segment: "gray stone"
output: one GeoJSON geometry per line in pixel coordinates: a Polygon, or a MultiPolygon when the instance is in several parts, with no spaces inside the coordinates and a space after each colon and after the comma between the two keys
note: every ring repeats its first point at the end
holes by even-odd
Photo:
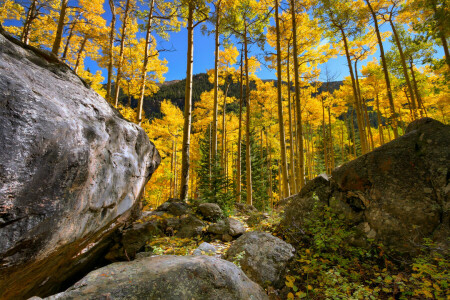
{"type": "Polygon", "coordinates": [[[211,255],[215,254],[217,250],[216,249],[214,246],[206,242],[204,242],[200,244],[198,248],[194,250],[193,255],[202,255],[206,254],[207,255],[211,255]]]}
{"type": "Polygon", "coordinates": [[[235,219],[228,217],[230,218],[223,219],[216,223],[212,224],[208,227],[207,231],[215,235],[222,236],[228,235],[232,237],[237,237],[241,235],[245,232],[245,228],[241,222],[235,219]]]}
{"type": "Polygon", "coordinates": [[[214,221],[216,221],[223,217],[223,212],[219,205],[218,205],[214,203],[203,203],[198,206],[198,212],[203,216],[205,220],[214,221]]]}
{"type": "Polygon", "coordinates": [[[23,44],[6,35],[0,27],[0,244],[0,299],[20,299],[35,295],[44,296],[59,290],[65,282],[90,270],[109,247],[115,231],[134,216],[139,214],[140,204],[138,200],[146,183],[161,161],[158,152],[140,127],[124,119],[119,112],[94,91],[67,66],[45,52],[23,44]]]}
{"type": "Polygon", "coordinates": [[[225,259],[232,261],[238,260],[242,269],[249,278],[263,286],[272,286],[280,288],[284,285],[284,280],[287,263],[294,257],[295,250],[293,246],[274,236],[265,232],[258,232],[254,231],[245,233],[235,241],[233,243],[225,255],[225,259]],[[241,259],[237,258],[242,255],[241,259]]]}
{"type": "Polygon", "coordinates": [[[204,227],[206,226],[206,224],[196,217],[192,215],[186,215],[188,216],[183,216],[179,219],[179,223],[176,228],[177,231],[175,235],[178,237],[183,238],[192,238],[201,235],[204,227]]]}
{"type": "Polygon", "coordinates": [[[269,299],[263,289],[251,280],[237,267],[233,263],[213,257],[201,255],[202,256],[155,256],[140,259],[130,262],[115,263],[92,272],[64,292],[47,298],[47,300],[62,299],[60,300],[77,299],[107,299],[154,299],[177,300],[205,299],[218,300],[227,299],[258,300],[269,299]]]}
{"type": "MultiPolygon", "coordinates": [[[[414,255],[424,238],[431,238],[443,251],[448,253],[450,229],[449,175],[450,171],[450,127],[430,118],[424,118],[409,124],[406,134],[358,158],[335,169],[330,179],[318,177],[304,187],[299,195],[294,196],[286,208],[282,226],[290,230],[296,240],[301,238],[304,220],[308,217],[313,205],[329,205],[335,213],[343,217],[349,225],[358,229],[365,239],[375,239],[393,250],[414,255]],[[317,195],[318,201],[314,200],[313,194],[317,195]],[[432,144],[428,143],[432,139],[432,144]]],[[[364,241],[358,241],[359,245],[364,241]]]]}

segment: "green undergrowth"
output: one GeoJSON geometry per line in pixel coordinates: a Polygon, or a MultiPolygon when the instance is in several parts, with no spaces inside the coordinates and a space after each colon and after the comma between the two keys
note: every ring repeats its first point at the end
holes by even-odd
{"type": "Polygon", "coordinates": [[[448,283],[449,279],[449,261],[436,251],[434,245],[428,240],[424,241],[422,253],[409,261],[399,261],[385,251],[385,247],[381,244],[372,243],[369,248],[362,248],[351,246],[348,242],[353,234],[352,229],[347,227],[342,220],[327,207],[316,205],[313,210],[310,218],[305,221],[302,238],[298,240],[293,240],[293,235],[289,235],[289,230],[283,231],[286,240],[296,246],[297,252],[286,279],[287,299],[450,299],[448,283]]]}

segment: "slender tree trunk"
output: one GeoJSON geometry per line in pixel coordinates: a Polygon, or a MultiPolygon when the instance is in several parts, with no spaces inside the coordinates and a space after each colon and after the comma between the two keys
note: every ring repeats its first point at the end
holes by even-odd
{"type": "Polygon", "coordinates": [[[281,56],[281,43],[279,19],[278,8],[279,10],[279,5],[278,0],[275,0],[275,12],[277,44],[277,94],[278,112],[279,134],[280,141],[281,163],[281,167],[284,197],[286,198],[290,196],[290,192],[288,182],[287,164],[286,151],[285,131],[283,114],[282,93],[282,79],[281,56]]]}
{"type": "Polygon", "coordinates": [[[219,50],[220,45],[219,36],[220,14],[220,9],[221,1],[219,0],[216,6],[216,11],[215,34],[215,51],[214,74],[214,96],[213,119],[213,130],[212,134],[213,142],[212,140],[213,154],[213,162],[215,163],[216,158],[217,154],[217,138],[218,116],[218,84],[219,54],[219,50]]]}
{"type": "Polygon", "coordinates": [[[364,130],[364,136],[365,140],[363,141],[368,152],[369,150],[370,152],[370,147],[368,139],[368,128],[365,124],[365,119],[363,103],[363,99],[362,99],[360,87],[359,82],[358,70],[357,65],[358,59],[356,59],[354,64],[355,78],[356,85],[358,98],[357,100],[358,102],[358,109],[360,109],[360,114],[362,118],[362,122],[363,126],[362,130],[364,130]],[[367,133],[366,131],[367,128],[367,133]]]}
{"type": "Polygon", "coordinates": [[[23,43],[28,44],[29,44],[29,34],[31,27],[32,22],[35,18],[36,4],[37,0],[32,0],[30,7],[27,13],[27,15],[23,28],[21,39],[23,43]]]}
{"type": "Polygon", "coordinates": [[[76,25],[78,21],[79,15],[78,13],[77,15],[73,21],[72,20],[72,25],[70,29],[69,34],[67,38],[63,53],[62,58],[62,60],[66,60],[68,51],[70,44],[72,36],[73,38],[73,33],[76,25]]]}
{"type": "Polygon", "coordinates": [[[194,43],[193,35],[194,31],[193,22],[194,4],[191,2],[189,2],[188,23],[188,41],[187,64],[186,78],[185,97],[184,125],[183,136],[182,163],[181,180],[180,199],[186,202],[188,193],[189,174],[190,162],[190,141],[192,109],[192,93],[193,59],[193,41],[194,43]]]}
{"type": "Polygon", "coordinates": [[[331,165],[330,173],[331,175],[331,171],[334,170],[335,166],[335,160],[334,156],[335,156],[334,152],[333,141],[332,130],[331,117],[330,104],[328,107],[328,112],[329,130],[330,153],[331,165]]]}
{"type": "Polygon", "coordinates": [[[130,8],[130,0],[127,0],[125,9],[124,13],[124,17],[122,21],[121,39],[120,43],[119,60],[117,68],[117,71],[115,84],[114,103],[115,107],[119,106],[118,105],[120,86],[120,80],[122,76],[122,69],[124,54],[124,50],[126,33],[128,18],[128,16],[130,8]]]}
{"type": "Polygon", "coordinates": [[[62,0],[61,3],[61,7],[59,17],[56,34],[52,48],[52,53],[56,55],[58,55],[59,50],[62,39],[63,31],[65,23],[65,18],[67,9],[68,1],[69,0],[62,0]]]}
{"type": "MultiPolygon", "coordinates": [[[[347,38],[343,28],[339,28],[341,32],[344,44],[346,55],[348,65],[351,79],[352,81],[352,85],[355,105],[354,106],[354,110],[356,110],[358,128],[360,139],[362,154],[368,153],[367,152],[365,140],[366,142],[366,140],[363,121],[361,114],[360,105],[359,105],[357,89],[354,75],[350,57],[348,46],[347,38]]],[[[352,126],[354,126],[353,121],[352,119],[352,126]]],[[[356,144],[355,147],[356,149],[356,144]]]]}
{"type": "Polygon", "coordinates": [[[251,155],[250,134],[251,116],[250,93],[249,79],[248,52],[247,28],[247,24],[245,24],[244,38],[245,58],[246,94],[246,102],[247,106],[246,119],[246,172],[247,204],[252,206],[252,184],[251,155]]]}
{"type": "MultiPolygon", "coordinates": [[[[171,171],[173,175],[174,173],[174,159],[176,154],[175,147],[175,142],[176,141],[172,140],[172,149],[171,166],[171,171]]],[[[170,198],[174,198],[175,192],[173,184],[174,184],[174,179],[175,178],[171,177],[170,182],[170,198]]]]}
{"type": "Polygon", "coordinates": [[[395,138],[399,137],[398,136],[397,121],[397,116],[395,112],[395,107],[393,99],[390,81],[387,65],[385,57],[383,45],[381,35],[379,30],[378,21],[374,10],[369,0],[365,0],[366,4],[367,4],[372,16],[379,46],[381,60],[386,83],[387,91],[388,98],[390,106],[391,116],[393,126],[393,130],[395,138]]]}
{"type": "Polygon", "coordinates": [[[243,49],[241,50],[240,69],[240,90],[239,113],[239,121],[238,134],[237,157],[237,164],[236,168],[237,172],[236,178],[237,177],[236,189],[238,203],[241,203],[241,162],[242,156],[241,152],[242,138],[242,117],[243,91],[243,49]]]}
{"type": "Polygon", "coordinates": [[[289,46],[288,44],[287,68],[287,78],[288,86],[287,84],[288,92],[288,101],[289,123],[289,127],[290,149],[290,178],[291,194],[295,194],[298,193],[297,188],[295,177],[295,168],[294,143],[293,129],[292,120],[291,94],[290,73],[290,67],[289,63],[290,59],[289,46]]]}
{"type": "Polygon", "coordinates": [[[379,99],[378,90],[376,93],[376,98],[377,113],[377,117],[378,127],[380,138],[380,144],[383,145],[384,143],[384,137],[383,133],[382,124],[381,113],[379,105],[379,99]]]}
{"type": "Polygon", "coordinates": [[[403,52],[402,46],[399,39],[397,31],[391,18],[389,20],[392,30],[395,42],[399,51],[403,74],[406,82],[411,99],[413,114],[413,119],[416,119],[417,116],[416,111],[417,106],[416,105],[416,101],[415,97],[410,80],[408,72],[408,69],[406,65],[406,61],[405,56],[403,52]]]}
{"type": "Polygon", "coordinates": [[[300,96],[299,69],[298,56],[297,33],[297,29],[295,9],[295,0],[290,0],[291,12],[292,18],[293,40],[293,46],[294,68],[295,96],[295,98],[297,109],[297,129],[298,131],[297,136],[298,150],[299,166],[298,170],[299,182],[299,190],[303,187],[305,183],[304,176],[304,162],[303,139],[302,120],[301,111],[300,96]]]}
{"type": "Polygon", "coordinates": [[[367,109],[367,106],[364,99],[362,99],[362,105],[364,109],[364,113],[366,121],[368,132],[368,134],[370,141],[372,151],[374,148],[374,143],[371,128],[370,121],[367,109]]]}
{"type": "Polygon", "coordinates": [[[78,52],[77,57],[76,63],[74,68],[74,72],[77,73],[79,65],[81,61],[82,52],[84,51],[84,48],[88,38],[86,37],[88,36],[84,36],[82,41],[78,52]]]}
{"type": "Polygon", "coordinates": [[[328,169],[329,164],[328,161],[327,145],[327,141],[325,127],[325,110],[324,99],[322,98],[322,140],[323,147],[324,153],[324,159],[325,169],[325,173],[329,174],[328,169]]]}
{"type": "Polygon", "coordinates": [[[353,113],[354,109],[352,111],[351,121],[352,133],[353,150],[354,155],[355,157],[357,156],[356,139],[356,135],[355,130],[353,113]]]}
{"type": "Polygon", "coordinates": [[[427,115],[427,113],[422,100],[418,87],[416,79],[415,74],[413,63],[411,57],[409,60],[410,69],[412,76],[413,83],[414,89],[417,99],[419,108],[421,108],[423,112],[421,114],[422,117],[424,113],[426,117],[427,115]]]}
{"type": "Polygon", "coordinates": [[[154,5],[154,0],[150,0],[149,15],[148,15],[146,32],[145,45],[144,56],[144,60],[142,68],[141,79],[140,94],[138,103],[138,107],[137,120],[139,125],[141,125],[142,119],[143,109],[143,105],[145,92],[146,80],[147,70],[149,59],[149,47],[151,35],[152,24],[154,5]]]}
{"type": "Polygon", "coordinates": [[[109,3],[112,17],[110,26],[109,41],[109,45],[108,54],[109,58],[108,63],[108,72],[107,81],[106,96],[106,100],[111,103],[111,86],[113,71],[113,50],[114,44],[115,30],[116,14],[114,0],[109,0],[109,3]]]}
{"type": "Polygon", "coordinates": [[[222,166],[225,160],[225,150],[224,152],[226,141],[226,103],[227,95],[229,87],[229,84],[225,84],[227,85],[225,91],[222,110],[222,152],[222,166]]]}

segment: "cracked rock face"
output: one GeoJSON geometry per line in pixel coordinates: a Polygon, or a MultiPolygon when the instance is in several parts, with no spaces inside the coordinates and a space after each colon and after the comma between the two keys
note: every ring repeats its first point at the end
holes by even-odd
{"type": "Polygon", "coordinates": [[[313,206],[313,193],[323,205],[328,205],[337,213],[344,216],[348,223],[355,226],[365,239],[374,239],[399,252],[414,254],[424,238],[432,238],[441,249],[448,253],[448,237],[450,233],[449,199],[450,185],[450,127],[430,118],[423,118],[410,124],[404,135],[360,157],[337,168],[332,173],[332,177],[320,176],[309,182],[300,193],[292,198],[285,210],[284,226],[293,230],[300,234],[304,218],[307,217],[313,206]]]}
{"type": "Polygon", "coordinates": [[[29,47],[25,47],[2,32],[0,27],[0,242],[0,299],[15,299],[35,295],[45,296],[59,288],[63,282],[82,273],[95,257],[99,257],[106,246],[105,237],[110,235],[129,218],[139,205],[138,200],[145,184],[160,163],[160,155],[142,129],[126,120],[100,96],[91,89],[65,65],[52,60],[29,47]]]}

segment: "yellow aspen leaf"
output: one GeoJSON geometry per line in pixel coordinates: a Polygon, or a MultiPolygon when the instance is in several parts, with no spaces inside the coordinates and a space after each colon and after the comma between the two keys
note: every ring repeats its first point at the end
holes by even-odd
{"type": "Polygon", "coordinates": [[[289,293],[287,296],[288,299],[294,299],[294,294],[293,293],[289,293]]]}

